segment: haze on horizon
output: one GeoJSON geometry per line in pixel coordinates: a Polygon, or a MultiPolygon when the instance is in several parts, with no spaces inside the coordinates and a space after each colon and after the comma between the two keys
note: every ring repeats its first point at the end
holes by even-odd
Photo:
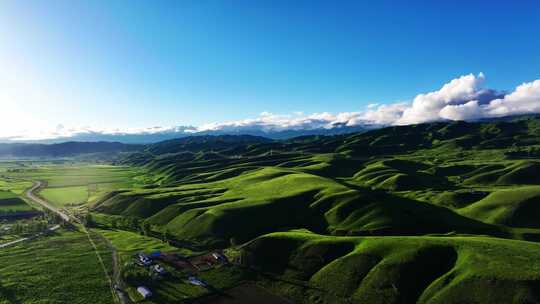
{"type": "Polygon", "coordinates": [[[365,124],[406,124],[448,119],[465,120],[540,112],[540,40],[536,38],[540,22],[540,4],[530,1],[499,2],[477,1],[473,2],[385,1],[374,3],[315,1],[228,2],[224,1],[56,1],[0,1],[0,103],[2,107],[0,138],[21,140],[66,137],[86,132],[133,134],[163,132],[194,132],[204,130],[239,130],[251,128],[274,130],[327,128],[365,124]]]}

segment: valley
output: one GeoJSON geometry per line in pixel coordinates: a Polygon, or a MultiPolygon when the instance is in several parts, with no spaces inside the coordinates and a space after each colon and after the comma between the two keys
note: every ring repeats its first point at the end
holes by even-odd
{"type": "Polygon", "coordinates": [[[14,232],[12,227],[41,225],[38,230],[61,224],[59,229],[0,250],[0,268],[9,270],[0,278],[0,303],[33,303],[44,297],[44,303],[53,303],[62,290],[80,290],[71,302],[122,303],[249,303],[266,300],[272,303],[534,303],[540,300],[540,182],[539,178],[540,118],[526,117],[512,120],[478,123],[446,122],[384,128],[367,132],[327,136],[306,136],[277,141],[255,136],[200,136],[164,141],[100,162],[77,159],[47,160],[12,160],[1,163],[0,214],[34,210],[45,214],[21,219],[4,219],[1,244],[35,232],[14,232]],[[55,296],[48,296],[46,285],[61,279],[59,274],[67,271],[76,276],[55,289],[55,296]],[[16,274],[30,255],[41,266],[33,268],[32,276],[16,274]],[[138,289],[143,286],[152,293],[146,299],[138,289]],[[141,256],[148,256],[153,262],[141,265],[141,256]],[[69,218],[53,216],[55,208],[69,218]],[[91,278],[91,282],[75,279],[79,275],[91,278]],[[156,264],[165,269],[162,274],[154,268],[156,264]],[[44,289],[24,289],[40,284],[44,289]],[[43,209],[40,199],[52,207],[43,209]]]}

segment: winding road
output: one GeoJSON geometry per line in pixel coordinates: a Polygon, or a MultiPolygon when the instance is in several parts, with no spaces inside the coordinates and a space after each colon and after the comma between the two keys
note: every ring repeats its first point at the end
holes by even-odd
{"type": "MultiPolygon", "coordinates": [[[[121,287],[125,286],[120,274],[118,264],[118,259],[116,250],[108,240],[102,236],[105,240],[108,247],[111,249],[113,257],[113,278],[110,277],[100,254],[94,242],[91,237],[89,232],[79,219],[64,212],[37,195],[34,193],[45,185],[45,183],[41,181],[35,181],[32,187],[25,191],[25,195],[28,199],[40,205],[44,208],[56,214],[65,221],[68,222],[80,224],[84,233],[88,236],[89,241],[93,247],[99,261],[110,284],[113,295],[116,294],[115,300],[116,298],[122,304],[130,304],[132,303],[127,293],[120,289],[113,286],[113,279],[115,285],[121,287]]],[[[0,245],[0,248],[11,246],[16,244],[42,236],[45,232],[42,232],[30,237],[23,238],[0,245]]],[[[60,228],[60,225],[56,225],[48,229],[50,231],[54,231],[60,228]]]]}
{"type": "Polygon", "coordinates": [[[46,209],[47,209],[59,215],[64,221],[68,222],[71,220],[70,216],[64,213],[54,206],[53,206],[45,200],[40,197],[35,195],[34,192],[42,187],[43,187],[44,183],[41,181],[36,181],[32,187],[27,190],[25,194],[27,198],[39,204],[46,209]]]}
{"type": "MultiPolygon", "coordinates": [[[[39,204],[45,208],[54,212],[60,216],[63,220],[68,221],[70,220],[70,217],[39,197],[34,194],[34,190],[35,191],[43,186],[43,182],[39,181],[33,183],[35,184],[25,192],[25,196],[29,199],[39,204]]],[[[0,249],[12,246],[25,241],[34,239],[39,237],[45,234],[47,232],[41,232],[31,236],[22,238],[9,242],[0,245],[0,249]]],[[[47,231],[50,232],[54,231],[60,228],[60,225],[55,225],[55,226],[48,228],[47,231]]]]}

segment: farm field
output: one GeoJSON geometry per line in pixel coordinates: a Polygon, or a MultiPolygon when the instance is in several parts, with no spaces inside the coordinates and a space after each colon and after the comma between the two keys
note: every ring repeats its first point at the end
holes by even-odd
{"type": "MultiPolygon", "coordinates": [[[[85,303],[108,304],[113,302],[110,286],[91,246],[86,236],[78,232],[63,231],[56,235],[25,243],[6,249],[0,250],[0,268],[2,272],[0,279],[0,303],[85,303]]],[[[112,265],[111,255],[104,243],[96,242],[106,265],[112,265]]]]}
{"type": "Polygon", "coordinates": [[[0,191],[9,191],[20,196],[23,195],[24,191],[32,186],[32,182],[29,181],[15,180],[7,178],[0,178],[0,191]]]}
{"type": "Polygon", "coordinates": [[[5,214],[14,213],[18,213],[32,211],[35,210],[17,195],[10,191],[6,191],[0,190],[0,215],[5,214]]]}
{"type": "Polygon", "coordinates": [[[110,241],[117,251],[119,256],[126,282],[131,283],[137,281],[137,285],[129,285],[127,290],[132,298],[141,300],[134,288],[138,285],[143,285],[149,287],[153,291],[154,295],[151,300],[141,301],[145,303],[166,303],[184,300],[188,301],[211,294],[219,294],[221,290],[230,288],[242,283],[247,278],[252,278],[254,275],[249,272],[233,266],[222,265],[217,268],[207,269],[198,273],[197,276],[201,279],[210,284],[211,288],[206,288],[192,285],[187,282],[188,275],[183,270],[175,268],[170,264],[163,262],[158,262],[166,268],[168,275],[159,280],[150,279],[147,270],[140,266],[134,265],[136,254],[142,252],[147,254],[157,251],[165,253],[173,253],[188,256],[200,254],[185,248],[177,248],[170,245],[155,238],[148,237],[132,232],[117,230],[109,230],[95,229],[93,230],[101,234],[110,241]]]}
{"type": "MultiPolygon", "coordinates": [[[[10,187],[15,187],[14,182],[22,183],[27,188],[31,185],[31,181],[45,181],[46,187],[39,193],[46,199],[60,207],[70,204],[77,205],[93,201],[106,192],[122,188],[130,187],[137,183],[136,176],[140,175],[136,170],[125,167],[102,165],[97,165],[85,163],[74,163],[67,161],[58,163],[54,162],[25,162],[19,161],[11,163],[11,168],[6,161],[4,164],[5,169],[4,176],[11,179],[9,183],[10,187]]],[[[17,189],[21,194],[22,192],[19,185],[17,189]]]]}
{"type": "Polygon", "coordinates": [[[88,193],[89,191],[88,186],[73,186],[69,187],[64,187],[46,188],[40,191],[40,195],[44,198],[58,206],[62,206],[70,204],[75,205],[83,204],[87,201],[89,197],[88,193]]]}

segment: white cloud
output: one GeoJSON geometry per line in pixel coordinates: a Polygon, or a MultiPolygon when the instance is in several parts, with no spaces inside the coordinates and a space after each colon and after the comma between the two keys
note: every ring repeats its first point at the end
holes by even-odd
{"type": "Polygon", "coordinates": [[[482,88],[485,78],[483,73],[476,75],[470,74],[456,78],[445,84],[438,90],[417,95],[411,102],[401,102],[385,104],[372,103],[365,107],[363,111],[353,112],[331,113],[327,112],[308,114],[301,112],[294,112],[289,115],[276,114],[268,112],[262,112],[259,117],[219,123],[210,123],[197,127],[160,127],[121,129],[99,129],[87,127],[67,127],[60,125],[50,129],[41,127],[30,130],[16,130],[9,127],[10,119],[18,119],[26,117],[16,103],[3,103],[4,109],[8,111],[0,130],[0,139],[32,140],[62,138],[99,138],[100,134],[106,139],[114,137],[163,134],[176,135],[183,135],[204,132],[219,131],[223,133],[271,132],[291,130],[331,129],[341,127],[349,127],[363,125],[401,125],[444,120],[472,120],[518,114],[535,113],[540,113],[540,80],[522,84],[509,94],[505,95],[494,90],[482,88]]]}
{"type": "Polygon", "coordinates": [[[0,134],[0,140],[7,141],[33,141],[57,139],[83,138],[86,136],[94,136],[91,138],[98,138],[103,135],[105,141],[112,136],[118,137],[134,135],[142,135],[171,134],[181,134],[197,132],[196,128],[188,126],[166,127],[133,128],[123,129],[102,129],[87,127],[65,127],[59,123],[55,129],[45,129],[29,131],[30,130],[24,130],[8,135],[0,134]]]}
{"type": "Polygon", "coordinates": [[[393,103],[395,104],[380,105],[372,104],[368,106],[368,110],[361,116],[362,120],[373,124],[377,124],[388,125],[393,124],[397,121],[402,117],[405,110],[409,108],[409,104],[405,103],[393,103]]]}
{"type": "Polygon", "coordinates": [[[540,112],[540,80],[535,80],[535,81],[523,84],[517,87],[515,91],[501,99],[496,99],[490,102],[485,110],[488,116],[501,116],[517,114],[538,113],[540,112]]]}
{"type": "Polygon", "coordinates": [[[439,111],[439,115],[441,118],[451,120],[474,120],[483,117],[483,110],[479,105],[477,100],[473,100],[464,104],[452,105],[447,105],[439,111]]]}
{"type": "Polygon", "coordinates": [[[221,123],[212,123],[203,125],[198,128],[199,131],[227,131],[250,130],[257,129],[268,132],[276,131],[291,130],[314,129],[324,128],[328,129],[334,127],[338,124],[347,124],[349,120],[358,115],[354,113],[346,113],[332,114],[327,112],[304,115],[296,112],[294,116],[288,115],[280,115],[267,112],[262,112],[258,118],[240,120],[221,123]]]}
{"type": "Polygon", "coordinates": [[[395,122],[402,125],[420,123],[441,120],[441,110],[448,105],[465,103],[477,97],[481,92],[480,87],[485,79],[483,72],[476,76],[472,74],[466,75],[453,80],[443,86],[440,90],[424,94],[420,94],[415,97],[411,106],[405,110],[401,118],[395,122]]]}

